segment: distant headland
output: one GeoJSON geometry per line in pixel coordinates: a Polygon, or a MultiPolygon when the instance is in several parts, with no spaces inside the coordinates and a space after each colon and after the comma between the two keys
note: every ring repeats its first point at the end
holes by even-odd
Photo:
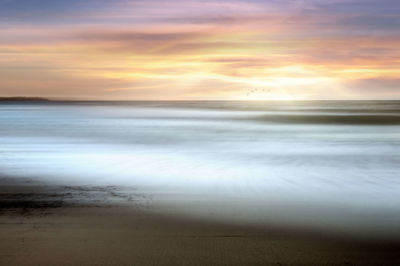
{"type": "Polygon", "coordinates": [[[0,97],[0,102],[12,101],[13,102],[21,101],[28,102],[39,102],[50,101],[49,99],[40,97],[23,97],[17,96],[19,97],[0,97]]]}

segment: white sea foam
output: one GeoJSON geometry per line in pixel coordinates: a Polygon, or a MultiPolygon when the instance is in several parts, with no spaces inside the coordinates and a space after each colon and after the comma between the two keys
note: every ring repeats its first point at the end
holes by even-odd
{"type": "Polygon", "coordinates": [[[27,176],[62,184],[135,186],[155,195],[155,205],[171,212],[203,218],[262,224],[274,223],[337,230],[358,231],[391,234],[398,232],[400,219],[400,136],[396,118],[380,125],[375,116],[394,116],[398,106],[393,102],[380,108],[363,103],[358,110],[356,104],[347,102],[326,107],[326,103],[318,105],[304,105],[276,106],[263,108],[249,104],[248,108],[230,106],[219,109],[209,103],[196,103],[195,107],[184,103],[165,103],[159,106],[136,103],[22,104],[0,105],[0,173],[10,176],[27,176]],[[352,124],[345,120],[331,119],[331,115],[350,116],[358,115],[370,116],[373,108],[379,110],[370,119],[352,124]],[[268,118],[286,115],[282,121],[268,118]],[[316,121],[314,117],[308,120],[309,115],[322,117],[316,121]],[[296,118],[292,121],[287,119],[288,114],[296,118]]]}

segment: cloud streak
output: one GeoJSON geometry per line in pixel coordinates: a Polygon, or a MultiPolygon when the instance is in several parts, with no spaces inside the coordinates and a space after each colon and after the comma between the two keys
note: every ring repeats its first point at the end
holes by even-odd
{"type": "Polygon", "coordinates": [[[78,1],[56,1],[0,1],[0,92],[5,95],[35,95],[39,96],[110,99],[246,99],[246,89],[254,87],[272,89],[274,93],[258,95],[259,99],[370,98],[400,98],[397,78],[400,73],[400,28],[399,21],[400,8],[396,1],[386,0],[381,1],[335,0],[321,2],[316,0],[252,1],[239,0],[233,1],[186,1],[168,2],[159,0],[143,1],[104,1],[100,0],[78,1]]]}

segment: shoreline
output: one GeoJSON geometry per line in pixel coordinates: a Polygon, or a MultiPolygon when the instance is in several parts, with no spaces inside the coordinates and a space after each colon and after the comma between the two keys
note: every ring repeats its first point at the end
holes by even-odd
{"type": "Polygon", "coordinates": [[[0,265],[166,265],[328,265],[391,265],[400,263],[400,243],[372,241],[348,238],[340,238],[303,231],[219,223],[172,216],[151,211],[151,200],[138,193],[132,198],[126,198],[116,187],[94,187],[87,189],[68,187],[61,188],[28,180],[2,179],[0,194],[1,207],[0,218],[0,265]],[[122,200],[130,204],[121,204],[122,200]],[[9,205],[3,204],[8,200],[9,205]]]}

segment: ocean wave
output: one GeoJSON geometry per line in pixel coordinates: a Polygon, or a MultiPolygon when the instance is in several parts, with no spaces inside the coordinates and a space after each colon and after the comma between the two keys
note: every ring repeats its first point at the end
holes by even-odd
{"type": "Polygon", "coordinates": [[[276,123],[299,124],[322,124],[353,125],[400,125],[400,116],[396,115],[307,115],[301,114],[303,115],[263,115],[252,118],[258,121],[276,123]]]}

